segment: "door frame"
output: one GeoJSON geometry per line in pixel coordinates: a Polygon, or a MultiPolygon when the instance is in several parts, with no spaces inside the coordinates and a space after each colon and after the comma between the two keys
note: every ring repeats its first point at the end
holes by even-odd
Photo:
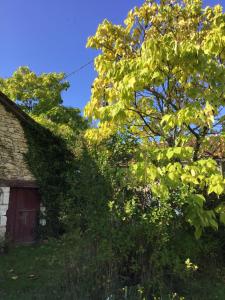
{"type": "MultiPolygon", "coordinates": [[[[18,211],[19,211],[17,203],[13,203],[12,201],[18,201],[12,199],[13,195],[13,191],[20,190],[24,191],[28,190],[32,190],[37,192],[38,205],[37,204],[38,208],[31,210],[37,212],[36,228],[38,228],[39,222],[39,218],[41,203],[41,197],[39,192],[37,186],[28,186],[20,185],[16,184],[16,185],[10,187],[10,191],[8,208],[7,212],[6,233],[6,238],[10,243],[15,244],[31,244],[36,242],[38,238],[34,236],[33,240],[31,241],[18,241],[16,238],[16,230],[18,230],[18,211]]],[[[24,210],[28,210],[25,207],[24,210]]]]}

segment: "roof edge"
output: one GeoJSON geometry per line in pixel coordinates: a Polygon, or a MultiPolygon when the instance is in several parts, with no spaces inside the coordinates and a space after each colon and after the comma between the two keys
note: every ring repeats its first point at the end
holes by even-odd
{"type": "Polygon", "coordinates": [[[17,117],[22,121],[23,121],[29,124],[29,125],[33,125],[37,123],[27,114],[14,102],[11,100],[4,94],[0,91],[0,103],[5,107],[17,117]]]}
{"type": "Polygon", "coordinates": [[[0,187],[16,187],[20,188],[18,187],[29,188],[38,188],[38,186],[37,181],[31,180],[23,180],[7,179],[0,179],[0,187]]]}

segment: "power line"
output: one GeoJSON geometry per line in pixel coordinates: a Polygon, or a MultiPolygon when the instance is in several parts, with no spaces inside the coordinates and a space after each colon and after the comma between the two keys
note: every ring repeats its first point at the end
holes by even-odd
{"type": "Polygon", "coordinates": [[[73,75],[77,73],[88,66],[92,63],[94,62],[94,58],[92,59],[88,62],[77,69],[68,74],[64,77],[64,80],[73,75]]]}

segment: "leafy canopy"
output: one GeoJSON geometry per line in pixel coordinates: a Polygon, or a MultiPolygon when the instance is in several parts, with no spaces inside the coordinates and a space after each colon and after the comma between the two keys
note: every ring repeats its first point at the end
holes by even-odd
{"type": "Polygon", "coordinates": [[[11,77],[4,79],[0,77],[0,90],[13,100],[27,113],[39,123],[52,130],[56,134],[63,137],[71,144],[73,144],[78,135],[79,132],[87,127],[87,122],[81,117],[79,108],[67,107],[63,105],[62,92],[66,91],[69,87],[69,83],[65,79],[65,73],[43,73],[39,75],[36,74],[27,67],[23,66],[18,68],[11,77]]]}
{"type": "Polygon", "coordinates": [[[37,115],[50,109],[62,103],[61,93],[69,88],[69,83],[64,81],[65,75],[64,73],[43,73],[39,76],[32,71],[27,67],[22,66],[18,68],[11,77],[5,79],[1,78],[0,81],[0,88],[3,93],[7,94],[9,98],[15,101],[22,107],[24,111],[37,115]]]}
{"type": "Polygon", "coordinates": [[[211,199],[220,199],[225,189],[225,182],[218,169],[215,159],[217,153],[211,154],[210,149],[212,142],[212,137],[216,137],[216,143],[223,139],[225,118],[224,114],[225,94],[225,17],[220,6],[202,8],[202,0],[161,0],[159,3],[153,0],[146,0],[140,8],[136,7],[128,13],[123,25],[114,25],[106,19],[100,24],[95,35],[88,39],[87,46],[100,50],[100,54],[95,60],[95,67],[98,75],[93,84],[91,99],[84,110],[87,117],[99,120],[98,127],[87,131],[87,137],[97,142],[119,132],[129,131],[139,142],[135,157],[130,164],[130,174],[131,182],[139,186],[147,187],[159,202],[168,201],[172,193],[177,192],[184,203],[180,214],[184,214],[187,221],[195,226],[197,238],[201,235],[202,229],[207,226],[217,229],[216,211],[224,214],[224,207],[222,201],[215,201],[211,199]],[[211,156],[206,156],[206,152],[210,152],[211,156]]]}

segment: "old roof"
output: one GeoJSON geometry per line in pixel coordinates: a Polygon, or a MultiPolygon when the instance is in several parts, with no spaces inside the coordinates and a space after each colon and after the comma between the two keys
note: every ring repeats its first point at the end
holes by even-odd
{"type": "Polygon", "coordinates": [[[0,102],[5,108],[11,112],[22,121],[26,121],[25,122],[32,125],[35,124],[35,121],[20,108],[16,103],[9,99],[6,95],[1,92],[0,93],[0,102]]]}

